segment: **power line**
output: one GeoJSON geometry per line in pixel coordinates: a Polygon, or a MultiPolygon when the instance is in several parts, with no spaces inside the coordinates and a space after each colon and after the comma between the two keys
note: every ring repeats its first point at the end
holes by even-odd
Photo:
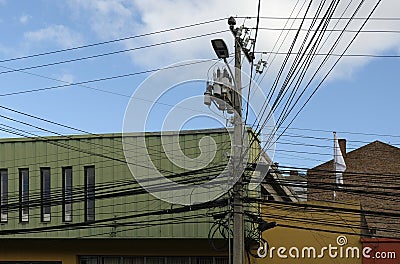
{"type": "MultiPolygon", "coordinates": [[[[360,33],[396,33],[396,34],[400,33],[400,30],[385,30],[381,29],[383,30],[361,30],[360,33]]],[[[279,28],[263,27],[258,28],[261,30],[272,31],[297,31],[297,29],[289,28],[279,28]]],[[[330,28],[332,29],[327,29],[323,31],[332,32],[342,32],[343,29],[338,29],[330,28]]],[[[349,33],[356,33],[359,31],[355,30],[345,29],[343,32],[349,33]]],[[[310,29],[312,30],[306,29],[299,29],[302,31],[309,31],[314,32],[319,30],[317,29],[310,29]]]]}
{"type": "MultiPolygon", "coordinates": [[[[303,41],[301,45],[299,54],[296,57],[292,65],[278,94],[275,99],[272,107],[268,112],[267,117],[265,117],[263,122],[261,121],[262,117],[267,111],[269,103],[272,99],[284,69],[285,68],[289,58],[289,55],[292,51],[297,40],[299,36],[300,30],[303,26],[304,20],[302,20],[301,24],[295,35],[292,43],[286,55],[283,63],[273,84],[273,88],[269,92],[267,100],[264,102],[261,113],[259,114],[257,127],[256,130],[257,135],[259,135],[264,127],[266,126],[272,115],[273,111],[275,111],[280,103],[282,102],[287,90],[286,86],[291,84],[290,80],[293,76],[297,76],[297,72],[295,75],[295,70],[300,64],[303,59],[302,68],[304,66],[303,72],[299,78],[300,82],[298,81],[296,85],[297,87],[300,85],[302,78],[304,78],[306,70],[308,69],[307,65],[312,61],[312,57],[308,56],[305,60],[303,60],[304,55],[302,50],[304,49],[308,37],[310,32],[309,30],[303,41]]],[[[318,26],[317,29],[321,28],[324,29],[328,26],[330,17],[332,16],[339,2],[331,2],[330,6],[329,6],[324,15],[326,21],[321,21],[318,26]]],[[[313,44],[313,41],[317,33],[315,31],[306,47],[307,51],[311,46],[311,51],[313,51],[318,43],[321,41],[324,30],[322,30],[317,38],[313,44]]],[[[318,17],[325,3],[321,2],[314,17],[318,17]]],[[[305,12],[304,17],[307,15],[310,6],[310,4],[305,12]]],[[[312,24],[309,29],[313,27],[317,21],[313,20],[312,24]]],[[[271,139],[271,136],[267,141],[268,143],[271,139]]],[[[274,129],[278,129],[277,125],[274,129]]]]}
{"type": "MultiPolygon", "coordinates": [[[[353,17],[355,18],[349,17],[332,17],[331,20],[346,20],[350,19],[357,20],[364,20],[368,18],[370,20],[379,20],[388,21],[392,20],[396,21],[400,20],[400,17],[353,17]]],[[[261,16],[260,19],[282,20],[299,20],[303,18],[282,17],[274,16],[261,16]]],[[[311,20],[315,19],[320,20],[324,18],[322,17],[306,17],[303,19],[307,20],[311,20]]],[[[249,17],[242,17],[251,19],[256,17],[249,17]]]]}
{"type": "MultiPolygon", "coordinates": [[[[330,74],[334,68],[343,56],[347,51],[358,35],[358,33],[356,33],[344,50],[336,61],[316,87],[311,94],[300,108],[298,111],[289,123],[288,127],[291,125],[298,115],[304,108],[306,104],[310,101],[312,97],[320,87],[322,84],[330,74]]],[[[364,27],[367,22],[381,2],[381,0],[378,0],[372,10],[369,14],[368,18],[363,22],[359,29],[360,31],[364,27]]],[[[281,135],[286,131],[284,130],[277,139],[278,140],[281,135]]],[[[306,89],[310,84],[312,82],[308,82],[306,89]]],[[[360,5],[363,3],[361,1],[360,5]]],[[[294,108],[292,106],[292,108],[290,111],[294,108]]],[[[286,115],[285,120],[287,117],[286,115]]]]}
{"type": "MultiPolygon", "coordinates": [[[[358,135],[369,136],[389,137],[400,138],[400,135],[386,134],[372,133],[360,132],[342,131],[336,131],[337,133],[344,134],[358,135]]],[[[324,132],[332,134],[333,131],[324,129],[318,129],[304,128],[294,127],[290,127],[287,129],[292,130],[308,131],[315,132],[324,132]]],[[[361,142],[363,141],[358,141],[361,142]]],[[[331,140],[333,140],[332,138],[331,140]]]]}
{"type": "MultiPolygon", "coordinates": [[[[339,54],[331,53],[332,54],[324,53],[316,53],[312,55],[321,56],[325,56],[342,57],[363,57],[382,58],[399,58],[400,56],[400,55],[390,54],[385,55],[385,54],[380,55],[374,54],[348,54],[348,53],[341,55],[343,54],[339,54]]],[[[284,52],[264,51],[262,52],[255,52],[257,53],[268,54],[285,55],[289,54],[290,55],[297,55],[300,53],[296,52],[288,52],[290,53],[284,52]]],[[[308,55],[310,54],[306,54],[304,55],[308,55]]]]}
{"type": "Polygon", "coordinates": [[[22,68],[5,71],[0,72],[0,74],[3,74],[17,72],[22,71],[39,68],[51,66],[79,61],[97,58],[106,56],[119,54],[153,47],[169,44],[190,40],[194,39],[213,35],[223,33],[229,31],[227,30],[222,30],[220,31],[212,32],[189,37],[182,38],[168,41],[161,42],[153,44],[150,44],[138,47],[132,48],[116,51],[104,53],[72,59],[66,60],[50,63],[33,66],[22,68]]]}
{"type": "MultiPolygon", "coordinates": [[[[104,81],[134,76],[163,70],[182,67],[200,63],[204,63],[209,61],[213,61],[213,58],[208,60],[193,62],[165,67],[136,72],[125,74],[107,77],[96,79],[78,82],[71,83],[65,82],[67,84],[51,86],[42,88],[32,89],[22,91],[0,94],[0,97],[4,97],[9,96],[23,94],[36,92],[45,91],[56,89],[73,86],[78,86],[82,87],[101,92],[107,93],[124,97],[131,98],[131,96],[129,95],[120,94],[115,92],[105,90],[84,85],[85,84],[104,81]]],[[[170,104],[162,103],[157,101],[156,104],[163,104],[169,106],[173,106],[170,104]]],[[[134,97],[134,98],[145,101],[150,101],[147,99],[134,97]]],[[[192,108],[188,110],[193,110],[192,108]]],[[[44,76],[39,76],[42,77],[44,76]]]]}
{"type": "MultiPolygon", "coordinates": [[[[281,113],[279,124],[273,129],[276,130],[281,126],[288,116],[305,92],[307,88],[308,88],[318,72],[321,68],[326,62],[329,56],[329,54],[333,52],[341,38],[344,32],[343,32],[350,24],[351,20],[350,19],[342,30],[342,32],[337,39],[331,48],[328,54],[324,59],[312,77],[308,82],[305,87],[291,107],[286,109],[286,111],[284,107],[284,112],[281,113]]],[[[336,61],[322,80],[319,85],[319,87],[342,57],[341,55],[336,61]]],[[[359,35],[357,33],[352,39],[345,49],[342,53],[343,55],[353,42],[355,38],[359,35]]],[[[353,12],[352,17],[354,17],[364,2],[365,1],[361,1],[355,11],[353,12]]],[[[360,31],[368,20],[366,20],[359,29],[360,31]]],[[[273,141],[276,142],[279,138],[284,132],[283,132],[273,141]]],[[[315,92],[315,90],[306,102],[301,109],[304,107],[304,106],[315,92]]],[[[264,124],[265,126],[268,117],[264,120],[264,124]]],[[[301,81],[300,81],[296,87],[300,87],[301,81]]],[[[267,142],[272,140],[271,135],[267,142]]],[[[375,9],[369,14],[371,15],[375,9]]],[[[286,107],[289,107],[288,102],[286,107]]],[[[291,51],[289,49],[289,54],[291,51]]],[[[287,59],[288,54],[286,54],[287,59]]],[[[279,98],[279,95],[276,97],[279,98]]],[[[293,118],[291,122],[293,122],[293,118]]]]}
{"type": "Polygon", "coordinates": [[[146,33],[133,36],[125,37],[106,41],[89,44],[75,47],[57,50],[40,53],[24,56],[6,59],[0,60],[0,63],[8,62],[13,61],[31,58],[59,53],[91,47],[107,44],[138,38],[143,37],[149,36],[162,33],[188,28],[203,25],[217,22],[227,19],[225,18],[220,18],[218,19],[210,20],[187,25],[183,26],[180,26],[168,29],[150,32],[151,33],[146,33]]]}
{"type": "MultiPolygon", "coordinates": [[[[248,115],[249,109],[249,105],[251,90],[253,75],[254,61],[251,61],[250,76],[250,82],[248,86],[248,93],[246,103],[246,109],[244,123],[245,125],[247,122],[248,115]]],[[[257,19],[256,23],[255,34],[252,51],[253,57],[255,53],[255,51],[256,43],[258,35],[259,26],[259,22],[261,6],[261,0],[258,1],[257,14],[257,19]]]]}
{"type": "Polygon", "coordinates": [[[165,215],[188,212],[193,211],[204,209],[208,209],[214,207],[220,207],[228,204],[226,199],[215,200],[215,201],[187,206],[183,206],[176,208],[166,209],[153,212],[138,213],[127,215],[115,217],[96,220],[89,222],[67,223],[60,225],[56,225],[50,226],[29,228],[19,229],[6,229],[0,230],[0,235],[5,235],[27,233],[33,233],[47,231],[51,230],[53,231],[60,230],[78,229],[86,226],[91,225],[99,224],[108,222],[124,220],[133,218],[137,218],[149,216],[165,215]]]}

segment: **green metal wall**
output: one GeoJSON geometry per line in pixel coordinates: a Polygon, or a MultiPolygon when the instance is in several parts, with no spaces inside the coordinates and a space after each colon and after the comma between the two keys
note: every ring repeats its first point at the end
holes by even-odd
{"type": "MultiPolygon", "coordinates": [[[[0,139],[0,169],[8,169],[9,194],[8,201],[10,206],[7,223],[0,223],[0,231],[3,237],[68,238],[102,238],[107,237],[128,238],[206,238],[211,225],[212,218],[206,216],[209,210],[203,210],[172,215],[136,217],[123,220],[105,222],[78,228],[70,225],[84,222],[84,201],[73,202],[73,221],[66,223],[62,221],[62,167],[71,166],[73,171],[73,200],[83,198],[84,190],[84,166],[95,166],[96,196],[96,207],[95,216],[96,220],[118,217],[178,207],[162,201],[142,190],[139,194],[125,193],[130,190],[141,191],[139,185],[135,183],[132,175],[127,166],[123,155],[121,134],[106,134],[102,135],[92,135],[23,139],[0,139]],[[50,222],[42,223],[40,216],[40,167],[51,167],[51,192],[52,202],[50,222]],[[18,206],[19,188],[18,168],[29,168],[30,188],[30,210],[28,223],[20,223],[18,206]],[[51,231],[39,230],[35,233],[8,234],[4,232],[25,229],[55,227],[59,226],[58,230],[51,231]],[[182,217],[189,217],[189,221],[184,221],[182,217]],[[171,223],[172,218],[178,219],[171,223]]],[[[191,157],[196,157],[200,152],[198,145],[200,139],[206,135],[211,136],[217,144],[217,152],[210,166],[223,165],[227,163],[227,155],[231,147],[228,133],[212,130],[205,130],[180,134],[180,144],[185,154],[191,157]]],[[[180,173],[186,171],[169,161],[163,152],[159,133],[151,133],[146,136],[146,142],[153,161],[159,168],[176,173],[180,173]]],[[[251,156],[256,156],[258,152],[258,145],[251,149],[251,156]]],[[[145,167],[141,173],[146,173],[145,167]]]]}

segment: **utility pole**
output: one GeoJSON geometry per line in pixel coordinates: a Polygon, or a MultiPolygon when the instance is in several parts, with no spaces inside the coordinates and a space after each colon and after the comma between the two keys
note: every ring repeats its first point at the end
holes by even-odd
{"type": "MultiPolygon", "coordinates": [[[[243,136],[248,136],[243,130],[244,128],[242,118],[242,97],[241,72],[242,64],[241,60],[242,50],[250,64],[254,59],[254,55],[246,47],[250,37],[250,35],[245,41],[245,37],[241,38],[243,27],[235,28],[236,22],[234,18],[230,17],[228,20],[229,27],[234,37],[235,45],[235,79],[234,92],[235,96],[233,102],[234,110],[234,122],[233,155],[233,171],[234,179],[238,179],[233,188],[233,228],[234,232],[233,245],[233,264],[242,264],[245,262],[244,255],[245,245],[244,241],[245,237],[244,222],[243,193],[244,189],[243,174],[243,136]]],[[[249,29],[245,29],[245,35],[247,31],[249,29]]]]}
{"type": "MultiPolygon", "coordinates": [[[[241,264],[245,263],[244,254],[245,247],[244,242],[245,237],[244,230],[244,219],[243,196],[244,187],[243,176],[243,136],[248,136],[243,133],[242,110],[242,104],[241,65],[242,67],[241,59],[242,51],[251,64],[255,56],[246,48],[249,38],[244,42],[241,36],[243,27],[235,28],[236,22],[232,16],[228,20],[229,27],[234,37],[235,45],[235,61],[234,82],[233,89],[229,88],[224,90],[224,84],[218,71],[213,85],[208,83],[204,99],[204,103],[210,107],[212,101],[219,110],[230,112],[231,107],[234,109],[233,125],[234,127],[232,147],[233,147],[232,156],[232,174],[233,178],[236,182],[233,187],[233,228],[234,232],[233,241],[233,264],[241,264]],[[217,97],[220,100],[212,100],[217,97]]],[[[212,40],[212,45],[219,59],[223,59],[232,75],[226,59],[230,56],[226,46],[222,39],[212,40]]]]}
{"type": "Polygon", "coordinates": [[[240,264],[244,263],[244,213],[242,197],[243,197],[243,182],[242,175],[237,175],[242,173],[242,162],[241,158],[243,149],[243,136],[242,113],[241,78],[241,57],[240,36],[234,28],[234,20],[229,20],[228,22],[235,39],[235,68],[234,103],[234,117],[233,156],[233,171],[234,179],[238,179],[233,188],[233,228],[234,232],[233,243],[233,264],[240,264]]]}

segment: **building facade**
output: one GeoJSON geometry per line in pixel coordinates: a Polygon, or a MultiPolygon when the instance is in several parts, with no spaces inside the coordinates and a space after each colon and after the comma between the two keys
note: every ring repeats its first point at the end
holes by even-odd
{"type": "MultiPolygon", "coordinates": [[[[215,221],[213,215],[219,212],[229,210],[226,197],[222,196],[200,204],[193,203],[189,205],[171,204],[155,197],[140,186],[129,169],[124,154],[121,134],[105,134],[101,135],[81,135],[54,137],[6,139],[0,140],[0,193],[1,198],[0,211],[0,262],[15,263],[140,263],[148,264],[153,263],[228,263],[228,248],[218,251],[212,247],[227,240],[220,235],[210,236],[209,231],[215,221]]],[[[133,158],[128,161],[135,163],[136,169],[135,173],[146,176],[156,189],[164,192],[170,188],[159,180],[145,164],[141,163],[143,151],[135,147],[135,139],[145,137],[146,151],[155,167],[171,180],[183,184],[195,184],[215,178],[226,169],[231,148],[229,132],[218,130],[179,132],[178,143],[184,155],[194,158],[201,155],[201,151],[210,151],[210,162],[202,168],[191,171],[170,160],[162,146],[172,137],[177,137],[176,133],[164,134],[164,143],[159,133],[131,134],[129,146],[133,158]],[[201,141],[205,136],[213,145],[208,148],[201,141]]],[[[248,152],[254,157],[259,150],[255,147],[248,152]]]]}
{"type": "Polygon", "coordinates": [[[381,236],[391,238],[400,237],[400,216],[399,212],[400,204],[400,149],[385,143],[378,141],[373,142],[349,152],[346,151],[346,140],[339,140],[339,144],[347,167],[343,175],[344,184],[342,188],[338,188],[335,183],[335,174],[333,166],[333,160],[328,161],[309,170],[307,174],[308,184],[308,200],[327,201],[333,201],[333,192],[336,191],[336,202],[349,201],[359,201],[364,212],[364,226],[363,231],[365,235],[374,236],[381,236]]]}

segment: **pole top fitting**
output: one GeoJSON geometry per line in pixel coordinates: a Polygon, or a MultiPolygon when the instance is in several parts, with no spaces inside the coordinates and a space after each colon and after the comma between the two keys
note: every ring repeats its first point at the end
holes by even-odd
{"type": "Polygon", "coordinates": [[[236,35],[234,31],[235,31],[234,28],[235,24],[236,26],[236,21],[234,17],[232,15],[228,20],[228,24],[230,28],[230,29],[234,35],[236,35]]]}
{"type": "Polygon", "coordinates": [[[234,17],[232,15],[228,20],[228,25],[231,26],[235,26],[236,25],[236,21],[234,17]]]}

